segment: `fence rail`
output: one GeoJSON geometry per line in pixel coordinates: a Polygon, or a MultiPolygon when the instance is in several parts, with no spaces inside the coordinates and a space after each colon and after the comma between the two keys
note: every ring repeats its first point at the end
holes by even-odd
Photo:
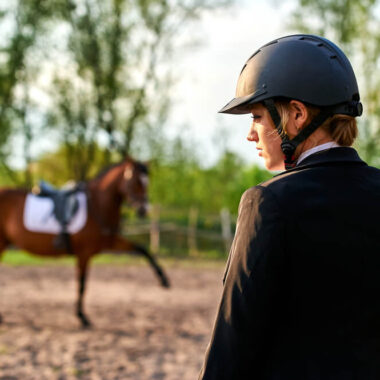
{"type": "Polygon", "coordinates": [[[211,246],[213,251],[218,251],[222,255],[229,251],[232,242],[235,220],[227,209],[222,209],[219,215],[201,214],[197,208],[193,207],[182,213],[178,212],[177,218],[169,217],[174,220],[168,220],[168,215],[172,210],[168,210],[155,204],[150,211],[149,221],[139,224],[133,223],[125,223],[122,231],[124,236],[145,237],[144,241],[148,236],[151,251],[155,253],[159,253],[163,251],[185,251],[188,256],[198,256],[200,252],[210,250],[211,246]],[[202,220],[207,221],[207,223],[202,223],[202,220]]]}

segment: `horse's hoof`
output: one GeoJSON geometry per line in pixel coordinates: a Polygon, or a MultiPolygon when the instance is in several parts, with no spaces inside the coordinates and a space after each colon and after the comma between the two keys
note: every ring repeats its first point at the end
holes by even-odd
{"type": "Polygon", "coordinates": [[[79,320],[80,318],[81,326],[84,330],[85,329],[91,328],[92,325],[90,321],[84,314],[80,313],[78,315],[79,320]]]}
{"type": "Polygon", "coordinates": [[[84,329],[90,329],[92,326],[91,322],[89,320],[85,319],[86,320],[81,320],[81,328],[84,329]]]}
{"type": "Polygon", "coordinates": [[[163,279],[162,277],[161,283],[162,287],[166,288],[170,288],[171,287],[170,283],[168,279],[164,277],[163,279]]]}

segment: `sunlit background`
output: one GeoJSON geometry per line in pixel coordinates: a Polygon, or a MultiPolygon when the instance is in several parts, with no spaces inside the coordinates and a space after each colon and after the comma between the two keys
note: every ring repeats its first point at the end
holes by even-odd
{"type": "Polygon", "coordinates": [[[94,270],[85,303],[95,326],[92,330],[81,330],[72,312],[76,288],[73,257],[45,259],[30,255],[13,243],[3,255],[0,270],[0,312],[5,320],[0,326],[0,378],[70,379],[74,378],[187,380],[196,378],[203,358],[220,292],[223,266],[233,238],[239,200],[244,190],[271,177],[246,137],[251,121],[249,116],[222,115],[217,113],[234,95],[237,78],[244,63],[261,45],[283,35],[306,32],[326,36],[338,44],[349,57],[356,72],[365,112],[359,122],[360,136],[355,146],[369,164],[380,167],[380,74],[379,1],[357,0],[116,0],[0,0],[0,186],[31,190],[42,179],[58,188],[72,181],[85,183],[102,171],[130,156],[149,165],[149,211],[145,218],[138,219],[131,205],[122,204],[120,231],[122,236],[149,249],[167,271],[173,286],[169,292],[159,288],[145,261],[130,255],[116,257],[103,252],[93,260],[94,270]]]}

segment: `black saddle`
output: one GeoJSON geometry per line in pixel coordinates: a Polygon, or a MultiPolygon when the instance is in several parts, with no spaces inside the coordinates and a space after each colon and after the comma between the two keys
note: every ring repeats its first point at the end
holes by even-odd
{"type": "Polygon", "coordinates": [[[36,193],[40,197],[47,197],[52,199],[54,205],[53,212],[54,215],[61,227],[61,231],[54,243],[56,249],[64,249],[71,253],[73,253],[69,234],[67,230],[68,225],[79,209],[79,202],[76,196],[76,193],[84,190],[84,183],[79,183],[69,188],[58,189],[44,181],[40,181],[39,188],[36,193]]]}

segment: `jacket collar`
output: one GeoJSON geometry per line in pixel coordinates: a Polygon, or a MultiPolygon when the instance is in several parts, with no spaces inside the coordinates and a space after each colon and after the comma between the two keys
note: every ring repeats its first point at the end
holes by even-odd
{"type": "Polygon", "coordinates": [[[283,172],[279,174],[279,175],[312,167],[319,166],[325,166],[337,164],[349,164],[368,165],[363,161],[362,161],[355,149],[350,147],[335,147],[337,148],[329,149],[325,150],[314,153],[302,160],[300,164],[293,168],[289,170],[283,172]]]}

